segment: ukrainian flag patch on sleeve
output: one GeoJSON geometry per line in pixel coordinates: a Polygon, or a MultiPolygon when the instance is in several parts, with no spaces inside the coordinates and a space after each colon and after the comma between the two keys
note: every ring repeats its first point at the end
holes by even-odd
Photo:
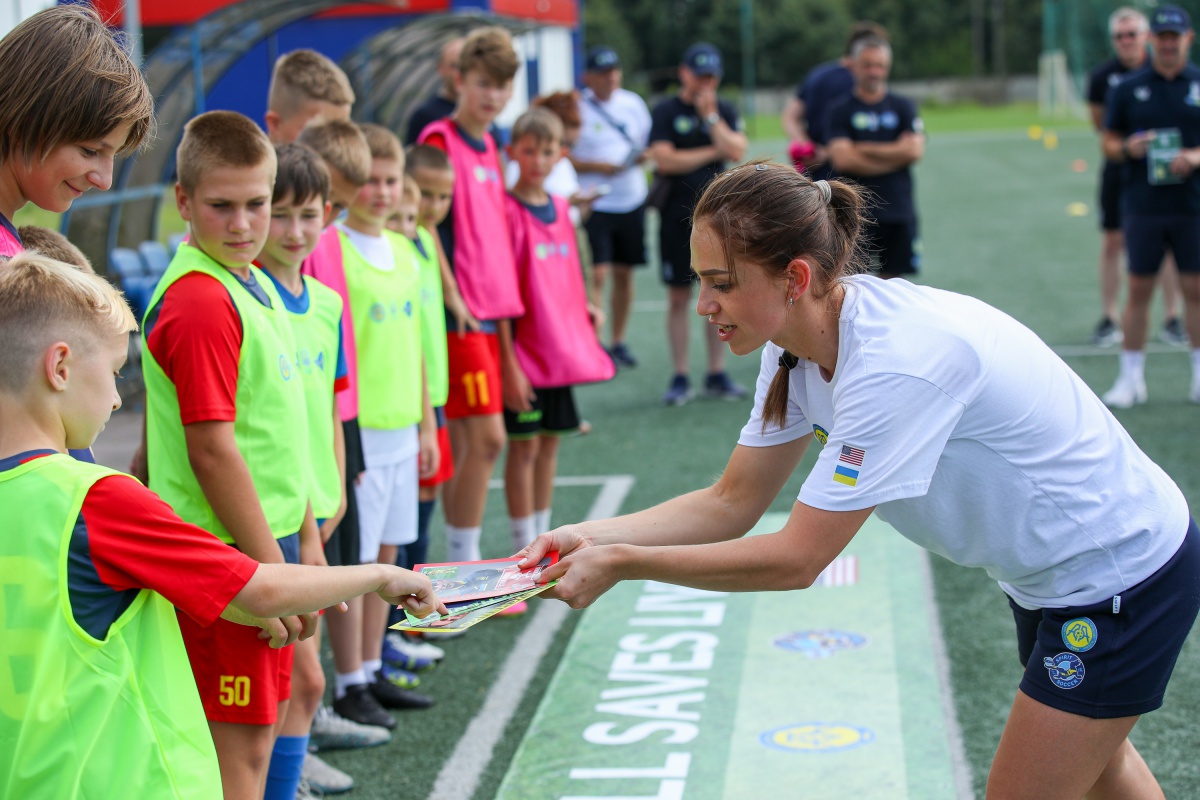
{"type": "Polygon", "coordinates": [[[859,471],[847,467],[839,464],[835,469],[833,477],[833,481],[850,486],[855,486],[859,475],[859,471]]]}
{"type": "Polygon", "coordinates": [[[840,452],[833,476],[834,481],[851,487],[856,486],[865,455],[865,450],[843,445],[840,452]]]}

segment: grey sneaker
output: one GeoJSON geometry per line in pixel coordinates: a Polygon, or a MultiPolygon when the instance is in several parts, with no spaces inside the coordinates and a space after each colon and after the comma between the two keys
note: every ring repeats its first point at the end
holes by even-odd
{"type": "Polygon", "coordinates": [[[681,406],[687,403],[693,397],[689,380],[686,375],[675,375],[672,379],[667,391],[663,395],[662,400],[665,405],[672,406],[681,406]]]}
{"type": "Polygon", "coordinates": [[[302,778],[297,788],[295,800],[318,800],[323,797],[323,793],[315,787],[310,784],[302,778]]]}
{"type": "Polygon", "coordinates": [[[313,753],[308,753],[305,759],[302,770],[302,786],[306,785],[312,795],[313,791],[319,796],[345,793],[354,788],[355,783],[352,777],[328,764],[313,753]]]}
{"type": "Polygon", "coordinates": [[[1181,321],[1178,317],[1174,317],[1165,321],[1160,333],[1160,340],[1170,345],[1181,346],[1187,346],[1189,343],[1189,337],[1181,321]]]}
{"type": "Polygon", "coordinates": [[[1110,347],[1119,344],[1123,341],[1123,334],[1119,327],[1109,317],[1104,317],[1097,325],[1093,333],[1092,338],[1093,345],[1100,347],[1110,347]]]}

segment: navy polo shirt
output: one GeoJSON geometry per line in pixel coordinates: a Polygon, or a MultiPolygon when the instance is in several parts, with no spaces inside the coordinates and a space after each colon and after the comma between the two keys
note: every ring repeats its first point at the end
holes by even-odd
{"type": "MultiPolygon", "coordinates": [[[[1169,80],[1150,67],[1129,75],[1110,91],[1104,128],[1123,137],[1151,129],[1178,128],[1181,134],[1182,148],[1200,147],[1200,69],[1190,64],[1177,76],[1169,80]]],[[[1185,213],[1200,214],[1200,171],[1193,171],[1187,180],[1180,184],[1153,186],[1148,182],[1147,159],[1126,159],[1124,166],[1123,210],[1131,214],[1166,215],[1185,213]]]]}
{"type": "MultiPolygon", "coordinates": [[[[712,145],[713,141],[706,124],[701,120],[695,107],[676,96],[661,101],[653,110],[649,142],[668,141],[678,150],[689,150],[712,145]]],[[[690,216],[692,209],[707,185],[714,177],[725,169],[725,161],[717,160],[700,166],[686,174],[673,176],[672,187],[667,206],[662,215],[663,219],[674,220],[690,216]]],[[[738,131],[742,130],[742,121],[736,109],[728,102],[718,99],[718,113],[730,128],[738,131]]]]}
{"type": "MultiPolygon", "coordinates": [[[[829,142],[845,137],[853,142],[896,142],[902,134],[910,132],[923,133],[923,126],[912,101],[889,92],[879,103],[867,103],[852,94],[837,102],[830,110],[828,120],[829,142]]],[[[873,192],[875,202],[868,213],[876,221],[889,223],[910,221],[915,218],[913,199],[913,181],[910,168],[906,166],[890,173],[868,176],[846,175],[873,192]]]]}

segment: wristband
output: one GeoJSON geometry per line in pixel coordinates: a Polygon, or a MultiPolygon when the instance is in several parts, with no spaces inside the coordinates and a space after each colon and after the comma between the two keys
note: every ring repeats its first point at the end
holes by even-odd
{"type": "Polygon", "coordinates": [[[710,127],[715,125],[721,121],[721,115],[717,112],[712,112],[704,118],[705,123],[710,127]]]}

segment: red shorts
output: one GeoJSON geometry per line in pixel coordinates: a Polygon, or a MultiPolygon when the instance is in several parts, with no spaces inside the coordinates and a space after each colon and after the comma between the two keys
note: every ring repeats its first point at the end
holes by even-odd
{"type": "Polygon", "coordinates": [[[198,625],[184,613],[180,612],[177,617],[208,721],[254,725],[270,725],[277,721],[278,702],[290,699],[293,646],[272,650],[266,640],[258,638],[259,629],[230,622],[220,618],[207,628],[198,625]]]}
{"type": "Polygon", "coordinates": [[[449,391],[445,411],[448,418],[455,419],[477,416],[484,416],[502,413],[503,406],[498,335],[493,333],[467,332],[460,337],[459,332],[450,332],[447,336],[448,345],[449,391]]]}
{"type": "Polygon", "coordinates": [[[454,462],[447,427],[443,424],[437,429],[437,442],[439,453],[439,467],[437,472],[429,478],[421,478],[418,485],[423,488],[436,487],[450,480],[454,474],[454,462]]]}

